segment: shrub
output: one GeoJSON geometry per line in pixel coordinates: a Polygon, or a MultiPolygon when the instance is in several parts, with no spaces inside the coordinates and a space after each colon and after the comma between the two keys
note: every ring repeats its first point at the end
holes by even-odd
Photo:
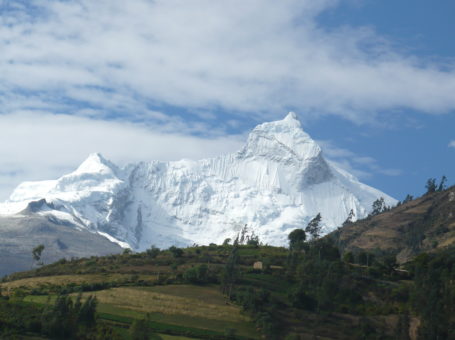
{"type": "Polygon", "coordinates": [[[146,253],[149,258],[154,258],[159,255],[160,251],[160,249],[152,245],[149,249],[146,250],[146,253]]]}
{"type": "Polygon", "coordinates": [[[169,249],[169,250],[174,257],[177,258],[182,257],[184,252],[182,249],[174,246],[171,246],[169,249]]]}

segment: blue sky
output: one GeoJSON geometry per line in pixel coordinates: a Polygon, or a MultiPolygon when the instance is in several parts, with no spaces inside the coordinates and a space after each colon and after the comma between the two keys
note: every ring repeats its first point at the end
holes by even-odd
{"type": "Polygon", "coordinates": [[[6,199],[13,188],[22,181],[52,179],[72,170],[91,152],[100,152],[116,163],[157,159],[201,158],[234,151],[241,147],[249,130],[259,123],[282,118],[291,110],[297,113],[306,131],[320,143],[329,159],[353,173],[363,181],[399,199],[407,194],[420,195],[428,178],[446,175],[455,184],[455,45],[453,38],[455,23],[449,17],[455,10],[454,1],[392,0],[283,0],[220,1],[206,0],[129,0],[72,0],[0,0],[0,199],[6,199]]]}

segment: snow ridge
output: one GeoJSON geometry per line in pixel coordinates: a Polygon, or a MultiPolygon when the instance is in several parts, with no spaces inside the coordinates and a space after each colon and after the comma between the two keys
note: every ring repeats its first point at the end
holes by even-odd
{"type": "Polygon", "coordinates": [[[123,246],[142,251],[152,245],[162,247],[197,244],[220,243],[226,238],[233,238],[246,225],[265,243],[276,245],[287,245],[287,233],[298,227],[303,227],[318,213],[322,213],[323,233],[328,233],[343,223],[352,208],[357,218],[366,217],[374,200],[383,196],[388,205],[396,204],[396,200],[378,190],[361,183],[353,176],[326,161],[319,146],[303,129],[295,113],[290,113],[282,120],[258,125],[250,134],[244,147],[237,153],[197,161],[185,160],[170,162],[151,161],[132,164],[119,168],[99,154],[92,154],[75,171],[56,180],[37,182],[24,182],[17,187],[8,201],[0,206],[0,213],[8,214],[17,213],[33,201],[44,199],[48,202],[45,215],[54,213],[56,217],[77,221],[78,226],[99,234],[123,246]]]}

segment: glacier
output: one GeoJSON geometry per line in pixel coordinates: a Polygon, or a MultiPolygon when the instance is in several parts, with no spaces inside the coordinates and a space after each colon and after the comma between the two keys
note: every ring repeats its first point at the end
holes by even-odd
{"type": "Polygon", "coordinates": [[[244,147],[238,152],[209,159],[193,160],[140,162],[119,167],[96,153],[92,154],[73,172],[55,180],[22,183],[14,191],[8,200],[0,205],[0,215],[18,215],[33,202],[45,200],[44,208],[36,212],[63,221],[68,221],[76,228],[98,234],[121,246],[141,251],[153,245],[163,248],[173,245],[184,246],[195,244],[221,243],[227,238],[234,238],[245,227],[259,237],[261,243],[273,245],[287,245],[287,235],[295,228],[303,228],[319,212],[322,216],[322,233],[326,234],[340,226],[352,209],[356,219],[366,217],[376,199],[383,197],[387,205],[394,205],[397,201],[386,194],[361,182],[355,177],[326,160],[320,147],[303,129],[297,115],[291,112],[282,120],[260,124],[251,131],[244,147]]]}

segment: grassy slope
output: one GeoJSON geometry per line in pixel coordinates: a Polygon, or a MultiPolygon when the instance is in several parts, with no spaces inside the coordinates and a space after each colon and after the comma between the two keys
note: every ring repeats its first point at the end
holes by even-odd
{"type": "Polygon", "coordinates": [[[339,231],[333,234],[340,246],[347,251],[360,249],[372,252],[388,252],[396,255],[399,262],[404,263],[420,252],[443,249],[455,243],[455,186],[444,191],[426,195],[392,209],[382,214],[356,222],[343,228],[339,231]]]}
{"type": "MultiPolygon", "coordinates": [[[[0,284],[3,294],[22,297],[28,303],[44,304],[53,303],[56,295],[62,291],[72,293],[74,297],[83,286],[86,291],[83,296],[96,295],[99,302],[98,311],[102,319],[129,324],[135,319],[142,319],[148,314],[157,331],[183,336],[189,334],[196,335],[200,334],[201,338],[212,337],[223,338],[227,329],[235,329],[238,336],[251,339],[257,339],[259,334],[250,316],[242,312],[241,307],[229,302],[221,292],[218,285],[200,285],[170,284],[183,274],[187,268],[209,262],[210,270],[216,271],[221,268],[229,252],[227,247],[211,247],[187,248],[182,258],[173,258],[169,252],[163,252],[153,260],[144,254],[128,254],[99,258],[94,258],[60,262],[32,271],[14,274],[7,281],[0,284]]],[[[253,263],[256,259],[271,255],[285,257],[285,249],[268,247],[251,249],[246,247],[242,250],[245,263],[253,263]]]]}
{"type": "MultiPolygon", "coordinates": [[[[128,254],[99,258],[82,259],[50,265],[37,270],[12,275],[9,281],[1,283],[1,289],[11,295],[24,296],[24,300],[30,303],[43,304],[52,303],[56,295],[63,290],[76,296],[78,290],[85,284],[89,290],[82,295],[96,295],[99,301],[98,312],[101,319],[126,328],[135,319],[143,319],[148,312],[154,329],[161,334],[184,336],[191,334],[193,338],[223,338],[227,329],[236,329],[238,336],[251,339],[259,339],[259,334],[252,319],[242,311],[240,307],[227,300],[221,293],[218,285],[199,285],[177,284],[185,270],[199,264],[208,264],[211,271],[216,271],[223,267],[229,253],[229,247],[212,246],[185,249],[183,258],[173,258],[169,252],[163,252],[155,258],[150,258],[145,254],[128,254]],[[90,289],[91,284],[109,283],[113,286],[90,289]]],[[[273,265],[282,265],[286,262],[287,252],[284,248],[242,246],[239,251],[241,267],[243,273],[237,287],[242,288],[266,289],[271,292],[272,298],[279,307],[279,312],[276,316],[284,327],[284,332],[301,334],[305,338],[311,339],[317,334],[320,339],[353,339],[361,318],[355,315],[336,313],[329,315],[318,315],[293,308],[289,301],[289,294],[294,288],[294,284],[285,278],[283,270],[279,268],[265,273],[252,270],[252,265],[257,259],[273,265]]],[[[385,323],[383,316],[375,316],[380,308],[371,312],[371,319],[378,323],[385,323]]],[[[372,299],[378,300],[377,306],[382,304],[383,296],[374,297],[375,292],[371,291],[372,299]]]]}

